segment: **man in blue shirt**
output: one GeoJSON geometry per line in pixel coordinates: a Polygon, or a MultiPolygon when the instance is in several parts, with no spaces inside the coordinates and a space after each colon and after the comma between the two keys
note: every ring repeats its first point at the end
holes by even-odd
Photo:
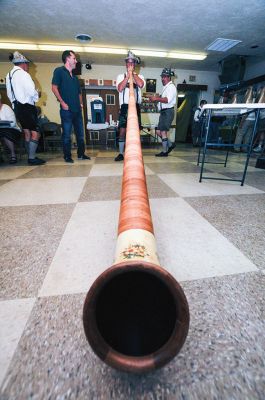
{"type": "Polygon", "coordinates": [[[75,135],[76,135],[78,151],[77,149],[78,160],[88,160],[91,158],[85,155],[84,132],[82,114],[82,98],[80,86],[78,79],[72,72],[75,68],[77,62],[75,53],[70,50],[65,50],[62,55],[62,60],[65,66],[57,67],[54,71],[52,82],[52,90],[60,104],[60,113],[62,128],[63,149],[65,162],[72,163],[74,162],[71,155],[71,138],[72,126],[74,126],[75,135]]]}

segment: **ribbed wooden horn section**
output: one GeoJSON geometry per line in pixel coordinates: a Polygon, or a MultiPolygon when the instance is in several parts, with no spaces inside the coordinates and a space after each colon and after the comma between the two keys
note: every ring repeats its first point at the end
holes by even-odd
{"type": "Polygon", "coordinates": [[[130,85],[130,94],[129,101],[128,120],[126,134],[126,144],[124,164],[122,189],[120,213],[118,230],[118,234],[130,229],[142,229],[153,233],[153,227],[147,190],[144,166],[142,155],[139,131],[138,117],[135,102],[133,85],[130,85]]]}
{"type": "Polygon", "coordinates": [[[158,259],[146,183],[133,85],[132,75],[130,75],[130,95],[126,139],[126,143],[117,244],[114,264],[100,275],[92,285],[86,297],[83,312],[83,319],[85,334],[93,350],[106,364],[123,371],[135,373],[144,373],[161,367],[167,363],[179,352],[185,341],[189,326],[189,308],[184,292],[176,280],[165,270],[161,267],[158,259]]]}

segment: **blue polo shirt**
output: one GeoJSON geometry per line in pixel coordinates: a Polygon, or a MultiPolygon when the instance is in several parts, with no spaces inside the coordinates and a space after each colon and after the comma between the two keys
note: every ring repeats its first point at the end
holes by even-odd
{"type": "Polygon", "coordinates": [[[80,85],[78,79],[75,75],[71,76],[69,72],[64,66],[60,66],[62,67],[57,67],[54,71],[53,75],[52,84],[56,85],[61,96],[64,102],[69,106],[69,111],[76,112],[81,110],[79,94],[81,93],[80,85]]]}

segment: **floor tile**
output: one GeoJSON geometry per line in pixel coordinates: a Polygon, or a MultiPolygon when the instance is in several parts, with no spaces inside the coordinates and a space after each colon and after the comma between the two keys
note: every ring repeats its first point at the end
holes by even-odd
{"type": "Polygon", "coordinates": [[[154,198],[165,198],[165,202],[166,202],[166,198],[171,197],[177,197],[178,195],[156,175],[147,175],[146,180],[148,192],[149,199],[154,198]]]}
{"type": "Polygon", "coordinates": [[[89,176],[85,184],[82,192],[80,196],[79,201],[83,202],[92,201],[97,201],[120,200],[122,183],[122,176],[89,176]]]}
{"type": "Polygon", "coordinates": [[[265,220],[265,193],[262,194],[258,194],[244,195],[244,198],[238,195],[221,197],[220,196],[212,197],[202,197],[186,198],[185,200],[220,232],[234,244],[244,254],[256,265],[260,268],[265,268],[265,250],[264,246],[265,230],[265,223],[260,223],[265,220]]]}
{"type": "Polygon", "coordinates": [[[0,186],[1,186],[9,182],[9,180],[0,180],[0,186]]]}
{"type": "MultiPolygon", "coordinates": [[[[235,247],[182,199],[158,199],[151,201],[151,207],[158,245],[158,252],[162,265],[172,273],[180,281],[252,271],[257,270],[255,266],[235,247]],[[190,243],[193,243],[193,252],[190,252],[190,243]],[[198,265],[198,254],[200,254],[200,265],[198,265]]],[[[98,274],[112,264],[116,245],[116,234],[118,221],[119,201],[115,202],[101,202],[79,203],[76,207],[66,229],[40,292],[40,296],[85,292],[91,285],[98,274]],[[104,241],[104,252],[102,252],[102,241],[104,241]],[[87,241],[79,239],[87,237],[87,241]],[[88,221],[86,225],[83,221],[88,221]]]]}
{"type": "Polygon", "coordinates": [[[0,170],[0,178],[1,180],[14,179],[20,177],[25,174],[37,167],[29,166],[7,166],[5,167],[1,167],[0,170]]]}
{"type": "Polygon", "coordinates": [[[33,205],[67,203],[77,202],[86,180],[86,177],[70,177],[66,178],[50,178],[28,179],[17,179],[10,182],[5,185],[0,187],[0,206],[10,206],[33,205]]]}
{"type": "MultiPolygon", "coordinates": [[[[119,163],[115,162],[117,163],[109,164],[94,164],[91,170],[90,175],[91,176],[121,176],[123,173],[123,162],[119,163]]],[[[146,175],[154,174],[152,170],[147,166],[145,166],[145,171],[146,175]]]]}
{"type": "MultiPolygon", "coordinates": [[[[207,163],[207,169],[209,170],[216,171],[223,174],[227,172],[241,172],[241,179],[244,171],[245,165],[244,163],[239,163],[231,161],[228,161],[228,162],[225,168],[224,165],[220,164],[211,164],[207,163]]],[[[248,172],[246,173],[255,171],[255,168],[251,166],[248,166],[247,171],[248,172]]]]}
{"type": "MultiPolygon", "coordinates": [[[[200,184],[199,179],[199,173],[195,174],[194,173],[184,174],[159,174],[160,179],[162,180],[177,193],[180,197],[199,196],[205,196],[226,195],[230,194],[232,195],[241,194],[262,193],[262,191],[247,185],[241,186],[239,182],[226,181],[214,180],[205,180],[204,178],[200,184]]],[[[216,177],[226,178],[226,176],[215,173],[207,173],[207,176],[216,177]]]]}
{"type": "Polygon", "coordinates": [[[191,320],[189,334],[181,351],[173,360],[162,369],[142,375],[131,375],[116,371],[102,363],[94,354],[86,341],[82,324],[82,312],[85,294],[42,298],[37,301],[7,373],[2,391],[3,398],[44,399],[48,398],[91,399],[106,399],[106,386],[113,399],[179,399],[184,398],[193,400],[214,398],[219,399],[262,399],[264,391],[264,323],[261,310],[264,305],[263,287],[265,283],[265,276],[259,273],[250,273],[196,281],[186,282],[182,285],[189,303],[191,320]]]}
{"type": "Polygon", "coordinates": [[[3,381],[10,362],[13,356],[23,331],[33,307],[35,300],[34,298],[28,298],[26,299],[20,299],[5,301],[0,301],[0,318],[1,322],[0,333],[0,387],[3,381]]]}
{"type": "MultiPolygon", "coordinates": [[[[265,170],[261,170],[255,169],[257,170],[253,172],[249,172],[246,174],[245,183],[246,184],[250,186],[254,187],[265,192],[265,170]]],[[[227,172],[225,175],[230,178],[236,179],[240,179],[241,178],[241,174],[231,172],[227,172]]]]}
{"type": "Polygon", "coordinates": [[[101,158],[105,157],[108,158],[113,158],[113,159],[117,156],[119,152],[118,149],[115,151],[116,150],[106,151],[99,150],[98,154],[97,155],[97,159],[98,157],[101,158]]]}
{"type": "Polygon", "coordinates": [[[185,162],[180,158],[176,157],[155,157],[153,154],[152,156],[148,155],[144,155],[143,160],[144,158],[144,163],[147,164],[151,163],[152,164],[165,164],[167,165],[172,164],[176,165],[177,163],[181,163],[185,162]]]}
{"type": "Polygon", "coordinates": [[[46,296],[71,293],[77,293],[86,292],[94,281],[96,277],[113,263],[115,253],[120,201],[98,202],[80,203],[77,204],[63,235],[40,292],[40,296],[46,296]]]}
{"type": "Polygon", "coordinates": [[[35,297],[42,283],[59,244],[67,223],[71,216],[75,204],[70,204],[50,205],[15,207],[4,207],[0,208],[0,263],[1,267],[0,272],[0,299],[6,299],[28,297],[35,297]]]}
{"type": "Polygon", "coordinates": [[[116,163],[114,159],[114,157],[97,157],[95,160],[95,164],[111,164],[116,163]]]}
{"type": "Polygon", "coordinates": [[[165,163],[161,164],[155,163],[148,163],[148,166],[154,173],[159,174],[167,174],[174,173],[172,174],[181,173],[191,173],[200,172],[200,167],[184,161],[183,162],[171,163],[165,163]]]}
{"type": "Polygon", "coordinates": [[[40,178],[48,178],[69,177],[86,177],[89,175],[92,165],[56,165],[57,166],[47,164],[43,166],[41,166],[23,175],[23,179],[40,178]]]}
{"type": "Polygon", "coordinates": [[[151,199],[151,207],[159,258],[162,266],[170,272],[177,280],[182,281],[234,274],[257,270],[256,266],[246,257],[227,239],[199,214],[189,206],[182,198],[166,199],[166,208],[163,199],[151,199]]]}

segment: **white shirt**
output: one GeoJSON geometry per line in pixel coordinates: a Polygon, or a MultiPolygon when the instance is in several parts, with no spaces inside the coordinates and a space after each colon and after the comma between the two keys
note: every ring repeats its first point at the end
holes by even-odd
{"type": "Polygon", "coordinates": [[[29,73],[28,73],[18,66],[14,66],[14,68],[7,74],[6,78],[6,82],[7,94],[10,101],[12,104],[16,100],[23,104],[27,103],[33,105],[37,102],[39,98],[38,93],[35,88],[35,85],[29,73]],[[14,93],[13,95],[11,88],[9,75],[11,77],[11,81],[14,93]]]}
{"type": "Polygon", "coordinates": [[[17,125],[16,118],[14,113],[10,106],[6,104],[2,104],[2,106],[0,110],[0,120],[5,121],[10,121],[12,122],[11,126],[12,128],[19,129],[17,125]]]}
{"type": "Polygon", "coordinates": [[[201,107],[198,107],[195,112],[194,115],[194,120],[195,122],[199,122],[200,120],[201,113],[202,109],[201,107]]]}
{"type": "MultiPolygon", "coordinates": [[[[120,106],[123,104],[128,104],[129,102],[129,88],[126,87],[122,92],[119,92],[119,102],[120,106]]],[[[140,79],[144,82],[144,84],[142,88],[139,88],[139,87],[134,90],[135,94],[136,103],[141,104],[141,100],[142,98],[141,93],[141,89],[143,89],[144,88],[146,83],[144,78],[142,75],[138,75],[140,79]],[[138,97],[137,95],[138,93],[138,97]]],[[[118,85],[124,80],[125,76],[124,74],[119,74],[116,80],[116,87],[118,91],[118,85]]]]}
{"type": "Polygon", "coordinates": [[[168,100],[168,103],[158,103],[158,108],[161,109],[166,109],[174,107],[176,103],[177,94],[177,90],[175,85],[174,85],[172,81],[169,81],[164,87],[162,92],[161,97],[165,98],[165,96],[168,100]]]}

